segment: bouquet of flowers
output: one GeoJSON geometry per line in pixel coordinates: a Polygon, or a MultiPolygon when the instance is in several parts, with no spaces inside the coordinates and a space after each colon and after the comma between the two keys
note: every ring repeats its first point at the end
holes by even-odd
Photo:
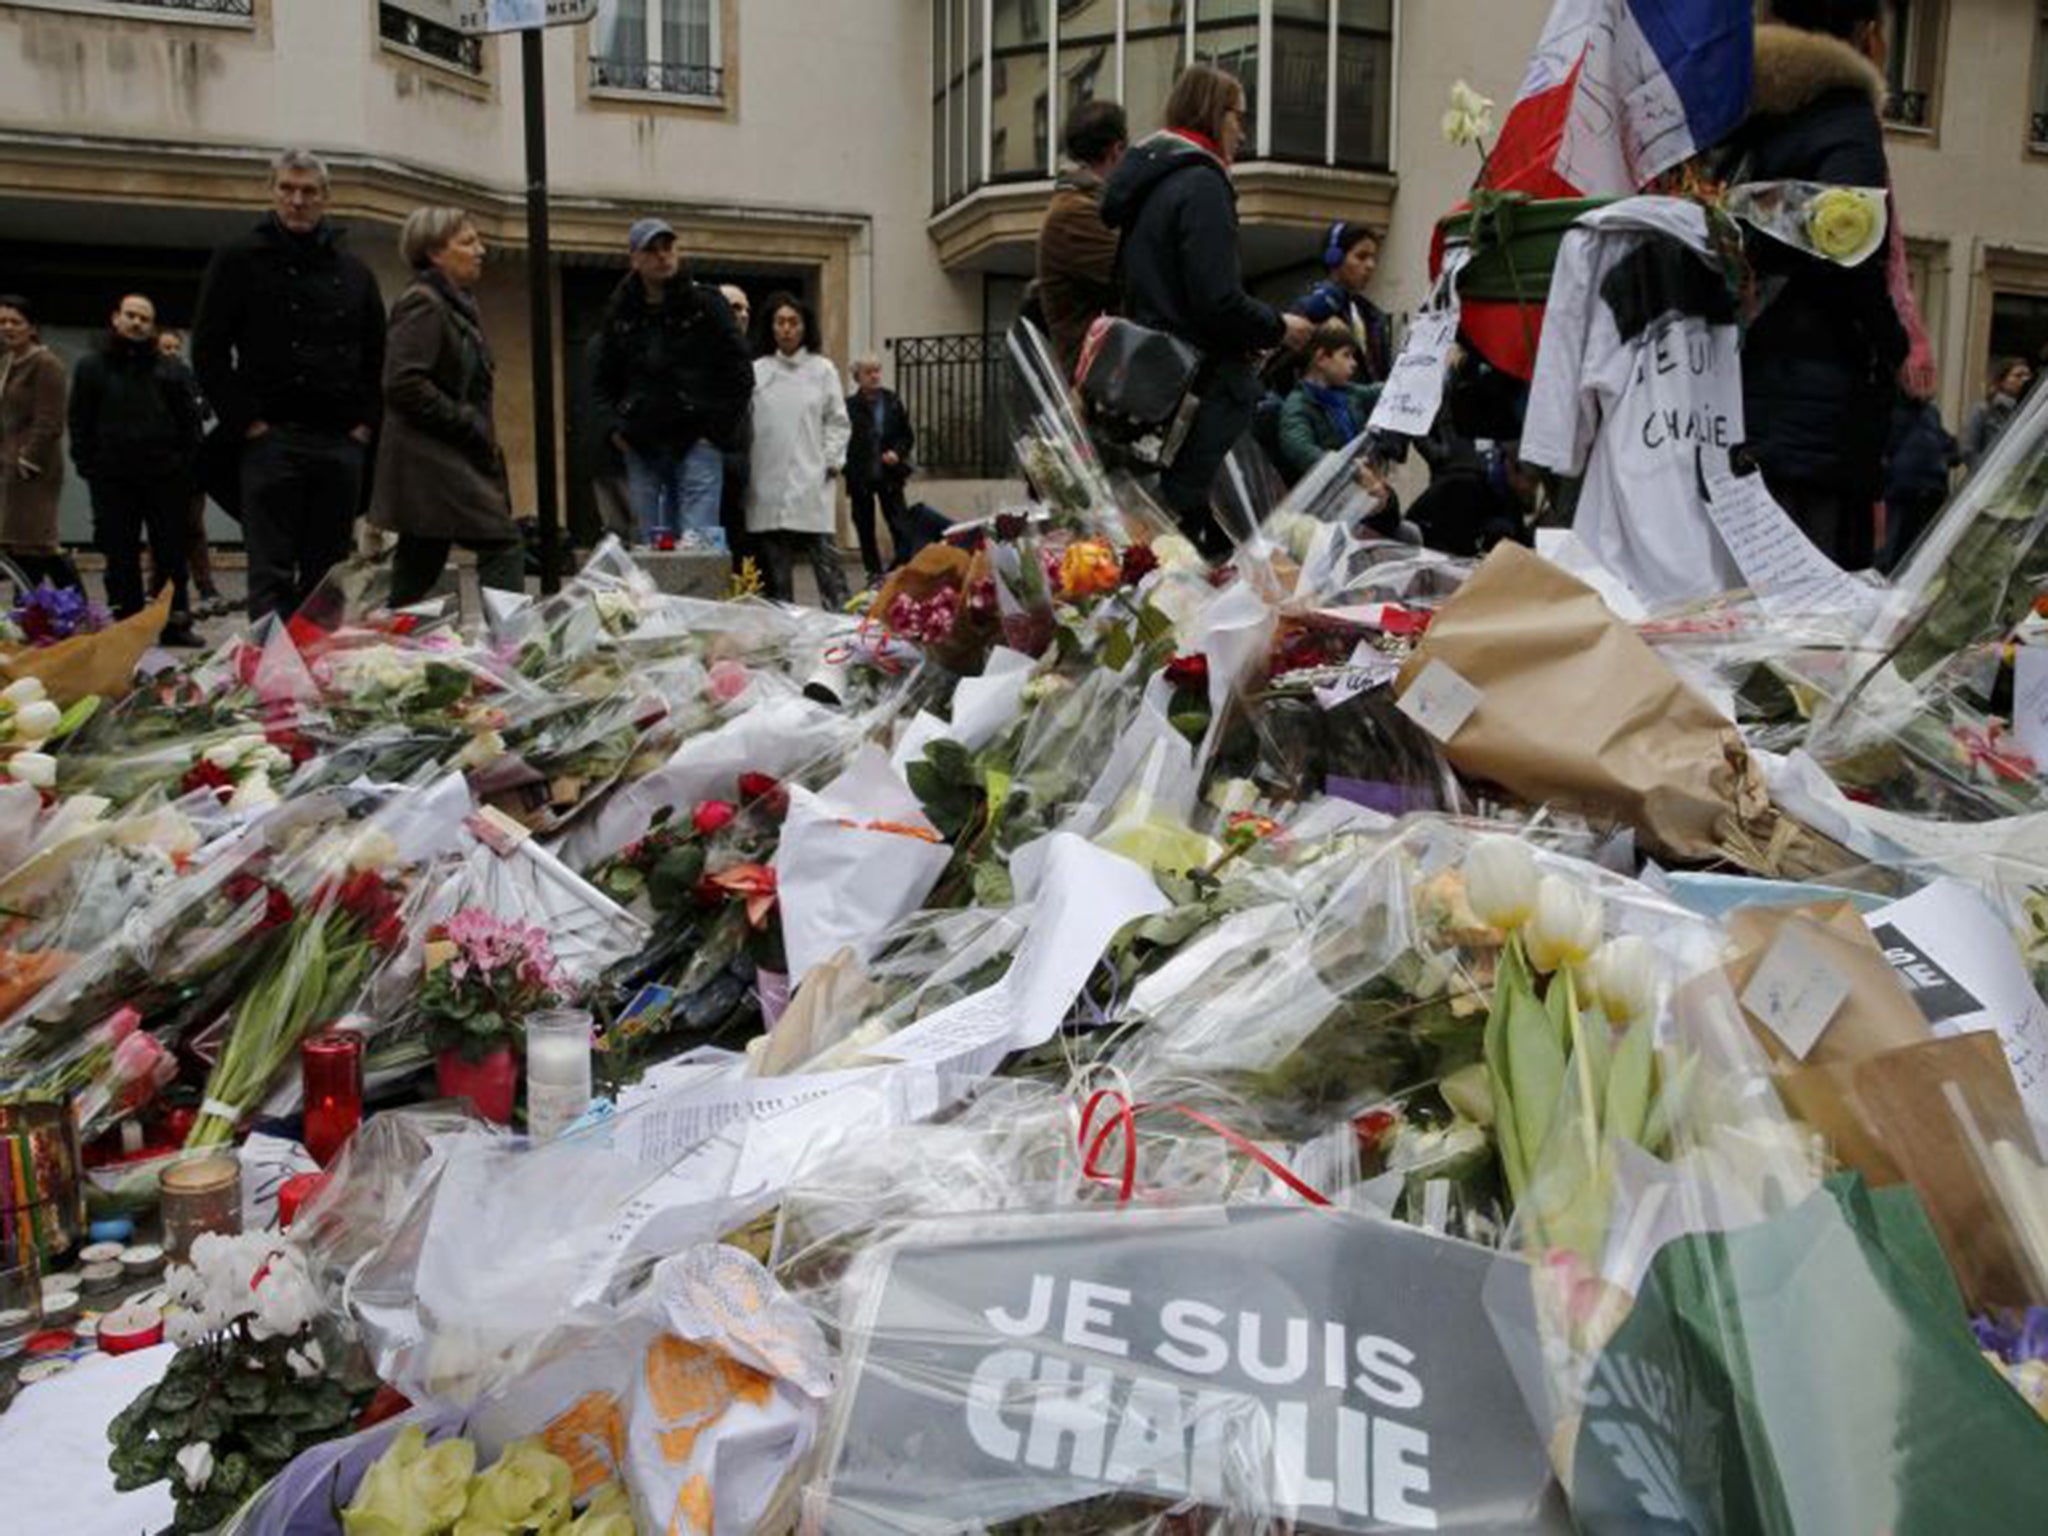
{"type": "Polygon", "coordinates": [[[9,621],[31,647],[45,648],[80,635],[95,633],[106,628],[111,621],[107,612],[76,587],[56,587],[46,580],[19,596],[9,615],[9,621]]]}
{"type": "Polygon", "coordinates": [[[426,942],[426,968],[417,1011],[436,1052],[457,1052],[473,1063],[520,1040],[526,1014],[563,1004],[570,989],[554,958],[546,932],[530,925],[503,920],[486,911],[469,907],[429,931],[426,942]]]}

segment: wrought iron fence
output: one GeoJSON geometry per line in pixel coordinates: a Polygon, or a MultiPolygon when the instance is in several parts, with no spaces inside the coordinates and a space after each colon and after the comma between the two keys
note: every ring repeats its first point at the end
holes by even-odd
{"type": "Polygon", "coordinates": [[[379,27],[382,40],[446,65],[468,75],[481,77],[484,70],[483,38],[461,32],[453,28],[417,15],[397,4],[381,3],[379,7],[379,27]]]}
{"type": "Polygon", "coordinates": [[[1896,90],[1888,94],[1884,110],[1885,120],[1895,125],[1924,130],[1929,124],[1931,97],[1930,92],[1917,90],[1896,90]]]}
{"type": "Polygon", "coordinates": [[[723,90],[723,68],[706,65],[618,59],[593,56],[590,60],[590,84],[593,88],[641,92],[682,97],[719,98],[723,90]]]}
{"type": "Polygon", "coordinates": [[[1006,381],[1011,366],[1003,337],[975,334],[896,338],[890,344],[896,355],[896,386],[917,434],[917,463],[933,475],[963,478],[1007,478],[1016,473],[1006,381]]]}

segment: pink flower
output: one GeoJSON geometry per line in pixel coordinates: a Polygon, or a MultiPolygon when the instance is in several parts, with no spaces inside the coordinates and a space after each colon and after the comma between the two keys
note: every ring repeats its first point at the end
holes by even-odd
{"type": "Polygon", "coordinates": [[[712,697],[722,703],[731,703],[742,695],[751,684],[751,673],[744,665],[730,659],[722,659],[711,666],[708,673],[707,688],[712,697]]]}
{"type": "Polygon", "coordinates": [[[123,1037],[116,1046],[112,1058],[115,1078],[121,1082],[140,1082],[153,1077],[159,1065],[167,1059],[168,1052],[151,1034],[138,1031],[123,1037]]]}

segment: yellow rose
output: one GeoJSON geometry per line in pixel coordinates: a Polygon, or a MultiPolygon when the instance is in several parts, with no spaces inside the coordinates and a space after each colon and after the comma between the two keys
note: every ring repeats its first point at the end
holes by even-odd
{"type": "Polygon", "coordinates": [[[1121,584],[1121,564],[1113,548],[1101,540],[1081,540],[1069,546],[1062,559],[1060,569],[1060,585],[1064,594],[1070,597],[1090,596],[1113,591],[1121,584]]]}
{"type": "Polygon", "coordinates": [[[1830,188],[1814,198],[1807,208],[1808,233],[1818,253],[1842,264],[1855,265],[1876,248],[1883,238],[1884,208],[1879,194],[1855,188],[1830,188]]]}
{"type": "Polygon", "coordinates": [[[433,1532],[447,1529],[447,1519],[430,1525],[424,1513],[415,1506],[409,1474],[426,1453],[425,1433],[421,1427],[414,1423],[402,1429],[384,1453],[369,1467],[348,1507],[341,1513],[344,1536],[432,1536],[433,1532]]]}
{"type": "Polygon", "coordinates": [[[454,1528],[454,1536],[502,1536],[507,1531],[552,1530],[568,1521],[572,1508],[573,1474],[567,1462],[547,1451],[540,1440],[531,1438],[508,1444],[496,1464],[470,1484],[466,1509],[454,1528]]]}
{"type": "Polygon", "coordinates": [[[447,1439],[429,1449],[406,1469],[405,1484],[414,1510],[429,1532],[446,1531],[465,1511],[476,1460],[475,1444],[460,1437],[447,1439]]]}

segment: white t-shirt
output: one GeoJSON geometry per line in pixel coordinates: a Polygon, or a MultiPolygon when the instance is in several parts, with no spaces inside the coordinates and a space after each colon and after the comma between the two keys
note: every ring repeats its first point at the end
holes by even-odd
{"type": "Polygon", "coordinates": [[[1653,608],[1713,595],[1744,585],[1742,575],[1716,531],[1706,503],[1707,469],[1725,470],[1728,451],[1744,440],[1743,391],[1734,304],[1710,245],[1705,217],[1696,205],[1679,199],[1638,197],[1589,214],[1564,239],[1553,278],[1520,452],[1525,461],[1584,479],[1573,528],[1580,542],[1653,608]]]}

